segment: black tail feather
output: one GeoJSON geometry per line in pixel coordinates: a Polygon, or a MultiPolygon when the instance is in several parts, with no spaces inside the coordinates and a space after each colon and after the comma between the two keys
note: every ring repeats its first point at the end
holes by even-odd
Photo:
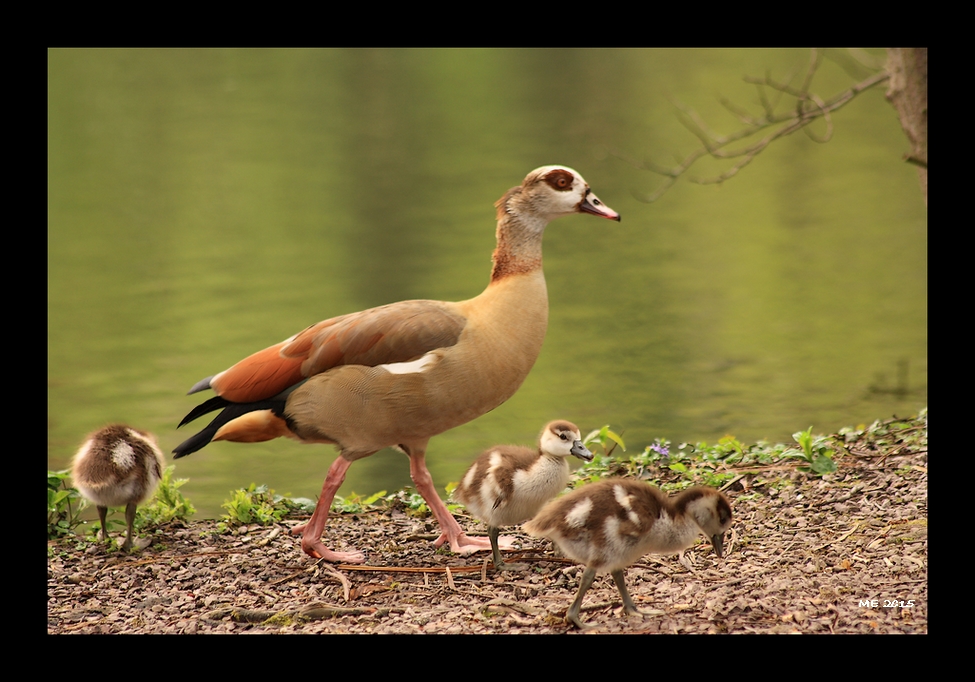
{"type": "Polygon", "coordinates": [[[215,396],[202,403],[194,408],[182,419],[177,428],[193,421],[199,417],[210,412],[226,407],[232,404],[225,399],[218,396],[215,396]]]}
{"type": "Polygon", "coordinates": [[[270,400],[248,403],[231,403],[219,397],[215,397],[198,406],[181,422],[180,426],[202,415],[222,407],[225,407],[211,422],[208,426],[173,449],[174,459],[178,459],[197,451],[208,445],[221,427],[236,418],[253,411],[270,409],[280,416],[283,412],[284,400],[270,400]]]}
{"type": "Polygon", "coordinates": [[[174,459],[179,459],[205,447],[212,439],[220,427],[211,425],[199,432],[176,447],[173,451],[174,459]]]}

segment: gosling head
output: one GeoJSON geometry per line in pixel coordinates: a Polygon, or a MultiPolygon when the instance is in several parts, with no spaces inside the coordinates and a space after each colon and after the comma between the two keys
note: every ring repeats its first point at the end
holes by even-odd
{"type": "Polygon", "coordinates": [[[710,542],[719,558],[723,556],[723,538],[732,521],[732,512],[730,504],[723,494],[711,488],[696,487],[687,490],[683,494],[688,500],[686,504],[686,513],[693,519],[710,542]]]}
{"type": "Polygon", "coordinates": [[[546,454],[563,457],[574,456],[586,461],[592,461],[594,456],[582,442],[579,428],[573,423],[562,420],[558,420],[547,424],[540,437],[540,447],[542,452],[546,454]]]}

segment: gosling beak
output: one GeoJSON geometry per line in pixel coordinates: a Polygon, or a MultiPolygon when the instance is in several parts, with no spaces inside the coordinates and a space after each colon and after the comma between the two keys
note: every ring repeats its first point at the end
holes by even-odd
{"type": "Polygon", "coordinates": [[[613,220],[620,221],[622,216],[601,202],[596,195],[587,189],[585,196],[578,206],[579,211],[613,220]]]}
{"type": "Polygon", "coordinates": [[[723,533],[712,535],[709,539],[713,547],[716,554],[719,558],[723,558],[723,533]]]}
{"type": "Polygon", "coordinates": [[[588,462],[593,460],[594,456],[580,440],[575,440],[570,450],[570,454],[575,456],[588,462]]]}

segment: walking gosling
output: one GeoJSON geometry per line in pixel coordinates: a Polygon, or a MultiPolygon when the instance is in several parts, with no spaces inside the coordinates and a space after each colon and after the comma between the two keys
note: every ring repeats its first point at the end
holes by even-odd
{"type": "Polygon", "coordinates": [[[571,422],[560,420],[547,424],[540,434],[537,450],[522,446],[501,445],[490,448],[474,461],[453,494],[454,498],[463,503],[474,516],[487,524],[496,570],[526,570],[527,564],[507,564],[502,560],[498,543],[499,527],[520,524],[533,517],[544,504],[564,489],[568,482],[570,471],[567,459],[570,455],[590,462],[594,456],[582,443],[579,428],[571,422]]]}
{"type": "Polygon", "coordinates": [[[642,481],[619,478],[611,478],[583,486],[549,504],[523,528],[532,536],[550,538],[570,558],[586,566],[576,598],[566,613],[566,619],[581,629],[586,628],[579,616],[582,599],[597,574],[610,572],[619,591],[626,615],[641,613],[634,604],[625,586],[624,569],[647,553],[674,554],[693,545],[699,533],[703,533],[710,541],[718,557],[722,556],[723,536],[732,522],[731,505],[719,491],[702,487],[691,488],[672,498],[642,481]]]}
{"type": "Polygon", "coordinates": [[[90,435],[75,455],[72,472],[75,487],[97,508],[101,525],[100,538],[107,541],[106,518],[108,507],[125,507],[127,534],[122,549],[129,550],[133,544],[133,526],[137,505],[149,497],[158,485],[165,465],[164,458],[153,435],[124,425],[114,424],[103,428],[90,435]]]}

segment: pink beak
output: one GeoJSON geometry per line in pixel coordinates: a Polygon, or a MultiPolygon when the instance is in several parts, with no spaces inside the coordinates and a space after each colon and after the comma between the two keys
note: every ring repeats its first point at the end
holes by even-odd
{"type": "Polygon", "coordinates": [[[596,195],[587,189],[586,195],[578,207],[578,211],[618,221],[621,221],[621,216],[600,201],[596,195]]]}

